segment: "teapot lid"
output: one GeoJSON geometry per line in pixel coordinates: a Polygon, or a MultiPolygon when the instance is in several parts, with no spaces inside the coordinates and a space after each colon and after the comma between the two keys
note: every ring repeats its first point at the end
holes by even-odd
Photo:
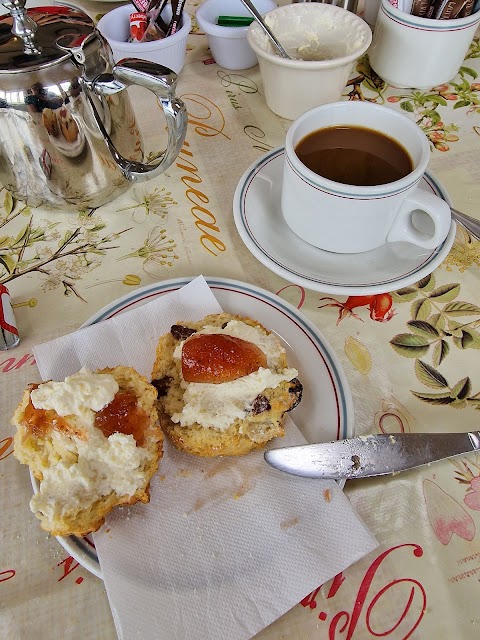
{"type": "Polygon", "coordinates": [[[61,48],[56,44],[59,39],[65,36],[86,36],[92,33],[95,27],[91,18],[80,9],[60,5],[29,8],[23,17],[31,23],[30,19],[35,23],[32,38],[35,47],[32,52],[27,53],[24,39],[11,31],[17,20],[9,14],[0,17],[0,73],[20,73],[55,64],[61,60],[67,60],[71,57],[70,53],[61,48]]]}

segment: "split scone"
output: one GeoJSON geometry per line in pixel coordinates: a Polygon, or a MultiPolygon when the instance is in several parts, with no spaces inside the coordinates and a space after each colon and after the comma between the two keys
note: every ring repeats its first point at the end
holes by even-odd
{"type": "Polygon", "coordinates": [[[84,369],[60,382],[49,382],[29,386],[14,414],[12,424],[18,428],[14,438],[14,456],[22,463],[27,464],[40,483],[39,492],[34,495],[30,504],[31,509],[40,520],[43,529],[55,535],[72,535],[83,536],[100,528],[108,512],[116,506],[149,501],[149,483],[158,466],[163,450],[163,435],[159,425],[155,404],[157,394],[155,388],[132,368],[118,366],[114,368],[93,372],[84,369]]]}
{"type": "Polygon", "coordinates": [[[274,437],[284,435],[283,421],[284,413],[294,408],[301,400],[302,386],[297,378],[298,370],[288,367],[285,350],[276,336],[257,322],[249,318],[223,313],[208,316],[199,322],[183,322],[172,326],[171,331],[159,339],[152,375],[152,383],[158,390],[157,405],[160,423],[165,433],[177,448],[198,456],[240,455],[262,447],[274,437]]]}

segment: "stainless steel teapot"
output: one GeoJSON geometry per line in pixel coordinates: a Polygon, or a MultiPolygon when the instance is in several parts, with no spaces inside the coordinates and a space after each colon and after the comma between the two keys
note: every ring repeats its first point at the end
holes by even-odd
{"type": "Polygon", "coordinates": [[[126,190],[131,182],[145,180],[166,170],[176,158],[186,135],[187,117],[185,105],[175,94],[177,75],[167,67],[136,59],[126,59],[115,65],[110,46],[96,29],[92,20],[79,9],[58,5],[25,10],[25,0],[7,0],[2,3],[11,13],[0,18],[0,182],[16,198],[34,206],[43,206],[66,210],[79,210],[98,207],[110,201],[126,190]],[[165,116],[151,126],[167,128],[167,147],[152,164],[143,163],[143,145],[127,90],[129,85],[140,85],[155,93],[165,116]]]}

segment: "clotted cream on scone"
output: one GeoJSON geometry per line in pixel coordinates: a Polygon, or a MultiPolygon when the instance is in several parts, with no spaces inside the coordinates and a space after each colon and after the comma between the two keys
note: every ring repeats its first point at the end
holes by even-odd
{"type": "Polygon", "coordinates": [[[159,340],[152,375],[152,383],[158,390],[157,404],[161,426],[166,434],[177,448],[199,456],[240,455],[262,447],[271,439],[284,434],[283,421],[284,413],[294,408],[301,400],[302,386],[297,378],[298,370],[288,367],[285,349],[276,336],[259,323],[249,318],[224,313],[207,316],[199,322],[180,322],[159,340]]]}

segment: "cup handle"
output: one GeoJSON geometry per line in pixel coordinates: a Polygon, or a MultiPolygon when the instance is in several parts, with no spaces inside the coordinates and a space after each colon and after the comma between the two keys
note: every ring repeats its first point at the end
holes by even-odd
{"type": "Polygon", "coordinates": [[[404,200],[387,236],[387,242],[406,241],[428,249],[433,249],[439,246],[445,239],[448,234],[451,223],[451,213],[449,205],[439,197],[422,189],[418,188],[404,200]],[[429,229],[421,229],[421,220],[426,214],[433,224],[433,234],[431,230],[431,224],[429,229]],[[422,215],[415,220],[415,214],[418,210],[422,215]]]}
{"type": "Polygon", "coordinates": [[[118,152],[104,127],[102,119],[96,108],[89,91],[85,89],[85,94],[91,106],[97,124],[104,140],[113,158],[126,178],[131,181],[143,181],[156,176],[163,172],[172,164],[179,154],[186,135],[188,117],[185,104],[175,94],[177,75],[171,69],[155,63],[133,58],[126,58],[113,67],[112,73],[102,74],[95,79],[92,86],[95,93],[102,95],[111,95],[123,90],[132,85],[140,85],[151,91],[156,95],[165,115],[168,135],[167,148],[160,154],[160,158],[157,163],[147,164],[127,159],[118,152]]]}

